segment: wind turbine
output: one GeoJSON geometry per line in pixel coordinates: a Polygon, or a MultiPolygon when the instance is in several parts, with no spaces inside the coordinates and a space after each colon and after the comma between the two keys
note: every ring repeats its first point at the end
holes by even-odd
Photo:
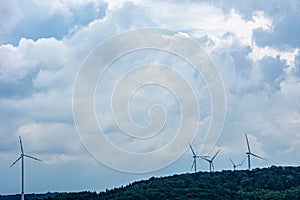
{"type": "Polygon", "coordinates": [[[200,157],[203,159],[207,161],[208,163],[209,161],[209,169],[211,173],[212,170],[212,168],[214,172],[214,168],[213,161],[217,155],[220,151],[220,148],[211,159],[207,159],[206,157],[200,157]]]}
{"type": "Polygon", "coordinates": [[[251,161],[250,157],[251,155],[260,159],[265,160],[265,159],[259,156],[254,154],[251,152],[249,143],[248,138],[246,132],[245,135],[247,144],[248,152],[246,152],[248,160],[248,169],[251,170],[251,161]]]}
{"type": "Polygon", "coordinates": [[[197,155],[196,154],[192,147],[190,143],[189,144],[190,148],[193,155],[193,163],[191,167],[191,171],[194,167],[195,174],[197,171],[197,161],[196,163],[197,158],[201,157],[197,155]]]}
{"type": "Polygon", "coordinates": [[[197,171],[197,161],[196,163],[197,158],[203,158],[208,156],[200,156],[196,155],[196,154],[192,147],[190,143],[189,142],[189,146],[193,155],[193,163],[191,167],[191,171],[194,167],[195,174],[197,171]]]}
{"type": "Polygon", "coordinates": [[[234,170],[235,171],[237,167],[238,167],[242,166],[245,161],[247,158],[247,156],[246,156],[241,163],[237,164],[235,164],[231,158],[229,158],[233,166],[234,170]]]}
{"type": "Polygon", "coordinates": [[[24,200],[24,157],[27,157],[38,161],[42,161],[40,159],[24,154],[21,138],[21,136],[19,136],[20,146],[21,150],[21,154],[19,158],[9,166],[12,167],[14,165],[21,159],[21,200],[24,200]]]}

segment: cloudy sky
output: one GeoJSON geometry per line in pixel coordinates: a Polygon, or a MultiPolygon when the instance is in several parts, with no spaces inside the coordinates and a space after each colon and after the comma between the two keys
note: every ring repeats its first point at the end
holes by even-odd
{"type": "MultiPolygon", "coordinates": [[[[22,136],[25,152],[41,159],[41,163],[26,158],[26,192],[69,191],[87,190],[98,191],[127,184],[133,181],[158,176],[189,172],[192,161],[190,151],[186,151],[181,157],[170,165],[157,171],[139,174],[125,173],[112,169],[95,159],[86,149],[79,139],[73,118],[72,103],[72,95],[77,73],[90,52],[101,42],[125,31],[148,27],[153,27],[167,29],[191,38],[199,44],[211,58],[223,81],[226,95],[226,117],[221,134],[211,154],[222,148],[215,162],[216,170],[232,169],[229,157],[238,162],[245,158],[246,146],[244,132],[248,133],[252,151],[268,160],[266,161],[252,159],[253,167],[265,167],[273,165],[299,165],[300,137],[300,12],[300,2],[296,0],[267,2],[255,1],[240,2],[234,1],[158,1],[103,1],[91,0],[83,1],[61,0],[53,1],[17,0],[15,1],[0,1],[0,174],[1,183],[0,194],[18,193],[20,189],[20,165],[9,168],[10,164],[18,158],[19,150],[18,136],[22,136]]],[[[170,59],[166,53],[147,50],[117,60],[106,73],[106,77],[100,80],[95,95],[95,112],[105,134],[116,146],[133,153],[150,152],[165,146],[174,135],[180,120],[180,108],[177,104],[176,96],[166,89],[153,85],[136,91],[132,96],[128,108],[133,121],[143,127],[149,124],[148,112],[152,105],[162,105],[164,109],[165,125],[160,137],[145,141],[127,138],[117,126],[109,110],[109,98],[116,82],[121,80],[122,74],[130,69],[129,63],[136,67],[146,63],[169,65],[187,79],[190,86],[194,88],[200,111],[199,130],[192,144],[199,153],[203,134],[208,128],[212,113],[210,95],[203,76],[194,73],[184,61],[174,57],[170,59]]],[[[150,77],[158,77],[163,71],[152,71],[146,67],[139,70],[150,77]]],[[[116,156],[111,158],[128,166],[137,164],[116,156]]],[[[159,156],[142,164],[149,165],[163,161],[164,156],[159,156]]],[[[209,163],[199,161],[199,170],[206,171],[209,163]]],[[[183,149],[188,150],[187,143],[182,143],[183,149]]],[[[140,79],[145,78],[140,75],[133,77],[140,79]]],[[[189,125],[183,129],[189,133],[189,125]]]]}

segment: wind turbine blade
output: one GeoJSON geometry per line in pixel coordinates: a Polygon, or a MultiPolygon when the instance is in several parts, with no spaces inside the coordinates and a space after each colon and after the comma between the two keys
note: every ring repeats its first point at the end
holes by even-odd
{"type": "Polygon", "coordinates": [[[17,160],[13,162],[10,166],[11,167],[17,163],[22,157],[21,155],[17,160]]]}
{"type": "Polygon", "coordinates": [[[235,164],[230,157],[229,159],[231,162],[234,167],[235,165],[235,164]]]}
{"type": "Polygon", "coordinates": [[[247,157],[247,155],[240,164],[240,165],[244,165],[242,164],[246,161],[247,157]]]}
{"type": "Polygon", "coordinates": [[[211,156],[198,156],[203,159],[205,158],[209,158],[211,156]]]}
{"type": "Polygon", "coordinates": [[[192,164],[191,169],[192,170],[195,166],[196,168],[196,160],[195,158],[192,164]]]}
{"type": "Polygon", "coordinates": [[[212,168],[213,172],[214,170],[214,166],[213,162],[211,162],[212,168]]]}
{"type": "Polygon", "coordinates": [[[263,160],[267,160],[259,156],[252,153],[249,154],[253,156],[254,156],[263,160]]]}
{"type": "Polygon", "coordinates": [[[239,167],[243,165],[243,162],[238,164],[237,163],[236,167],[239,167]]]}
{"type": "Polygon", "coordinates": [[[24,154],[24,156],[25,156],[32,159],[39,161],[42,161],[40,159],[27,155],[24,154]]]}
{"type": "Polygon", "coordinates": [[[220,148],[212,158],[211,160],[215,160],[214,159],[220,151],[220,148]]]}
{"type": "Polygon", "coordinates": [[[252,152],[250,150],[250,147],[248,139],[246,132],[245,135],[248,149],[248,152],[252,152]]]}
{"type": "Polygon", "coordinates": [[[191,172],[194,166],[194,162],[193,162],[190,170],[191,172]]]}
{"type": "Polygon", "coordinates": [[[243,164],[238,164],[234,167],[239,167],[243,164]]]}
{"type": "Polygon", "coordinates": [[[21,140],[21,136],[19,136],[20,146],[22,155],[24,153],[23,150],[22,141],[21,140]]]}
{"type": "Polygon", "coordinates": [[[200,158],[209,162],[212,161],[204,157],[202,157],[200,158]]]}
{"type": "Polygon", "coordinates": [[[190,148],[194,156],[196,156],[196,155],[190,143],[189,144],[190,148]]]}

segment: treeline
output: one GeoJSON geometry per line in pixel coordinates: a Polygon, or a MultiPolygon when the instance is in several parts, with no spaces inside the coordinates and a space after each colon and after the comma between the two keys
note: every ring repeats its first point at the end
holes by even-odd
{"type": "Polygon", "coordinates": [[[173,176],[157,178],[151,178],[148,180],[135,182],[123,187],[107,190],[99,193],[93,192],[63,193],[58,193],[53,196],[49,196],[43,199],[54,200],[76,200],[87,199],[92,200],[96,199],[107,200],[115,199],[122,200],[128,200],[172,199],[238,199],[268,199],[272,200],[281,199],[300,199],[300,167],[277,167],[273,166],[269,168],[248,170],[213,172],[201,172],[190,174],[173,175],[173,176]]]}
{"type": "Polygon", "coordinates": [[[235,171],[226,171],[210,173],[206,172],[200,172],[193,174],[173,175],[175,176],[160,178],[152,178],[146,181],[139,181],[122,188],[115,189],[99,193],[99,199],[173,199],[250,199],[300,199],[300,167],[277,167],[273,166],[267,169],[255,169],[251,171],[247,170],[235,171]]]}

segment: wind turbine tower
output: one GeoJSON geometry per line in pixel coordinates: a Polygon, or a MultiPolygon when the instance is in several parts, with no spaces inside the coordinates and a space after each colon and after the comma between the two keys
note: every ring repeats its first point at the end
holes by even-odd
{"type": "Polygon", "coordinates": [[[193,155],[193,163],[191,169],[192,171],[193,167],[196,174],[197,170],[197,161],[196,163],[197,158],[201,157],[197,155],[196,154],[191,145],[192,144],[189,144],[191,151],[193,155]]]}
{"type": "Polygon", "coordinates": [[[246,140],[248,152],[246,152],[246,153],[248,160],[248,169],[251,170],[251,161],[250,157],[253,156],[263,160],[265,160],[265,159],[259,156],[254,154],[251,152],[249,143],[248,138],[246,132],[245,134],[246,140]]]}
{"type": "Polygon", "coordinates": [[[30,156],[26,154],[24,154],[22,143],[21,136],[19,136],[20,147],[21,149],[21,154],[19,158],[9,166],[12,167],[14,165],[21,159],[21,200],[24,200],[24,157],[27,157],[38,161],[42,161],[40,159],[30,156]]]}

